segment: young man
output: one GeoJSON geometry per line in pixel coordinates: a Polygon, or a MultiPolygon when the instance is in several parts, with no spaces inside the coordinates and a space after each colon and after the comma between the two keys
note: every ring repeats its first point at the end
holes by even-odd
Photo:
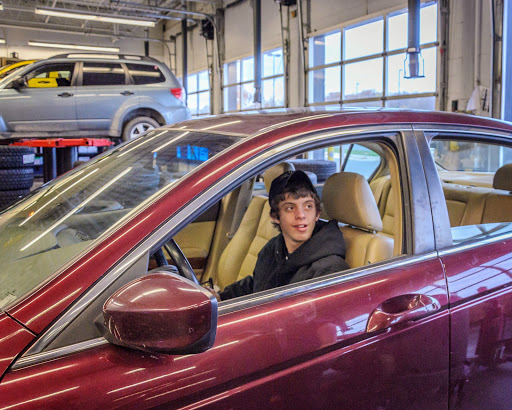
{"type": "Polygon", "coordinates": [[[345,246],[342,234],[339,229],[336,221],[324,222],[319,220],[320,210],[320,201],[315,188],[306,174],[302,171],[288,171],[273,180],[269,193],[270,215],[274,225],[278,227],[281,233],[270,240],[260,252],[252,276],[248,276],[226,287],[220,294],[220,300],[225,300],[284,285],[297,282],[335,272],[341,271],[349,268],[344,259],[345,253],[345,246]]]}

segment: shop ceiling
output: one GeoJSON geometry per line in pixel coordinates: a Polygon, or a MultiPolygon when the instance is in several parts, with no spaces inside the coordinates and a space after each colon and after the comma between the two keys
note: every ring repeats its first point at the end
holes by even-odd
{"type": "Polygon", "coordinates": [[[56,32],[60,31],[68,33],[108,35],[114,35],[132,37],[143,37],[146,27],[130,23],[126,24],[122,23],[106,24],[105,21],[87,20],[79,18],[62,17],[53,15],[41,14],[42,12],[73,13],[89,16],[96,16],[108,20],[113,18],[130,19],[155,22],[157,24],[163,21],[168,27],[171,22],[185,18],[198,20],[203,19],[213,12],[218,0],[189,0],[185,2],[178,0],[88,0],[84,1],[72,0],[1,0],[0,4],[4,7],[0,12],[0,27],[8,27],[24,29],[48,30],[56,32]]]}

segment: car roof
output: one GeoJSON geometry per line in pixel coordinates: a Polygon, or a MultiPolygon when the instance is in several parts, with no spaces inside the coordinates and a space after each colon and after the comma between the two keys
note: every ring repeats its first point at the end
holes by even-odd
{"type": "Polygon", "coordinates": [[[78,52],[73,53],[67,53],[55,55],[48,58],[47,60],[60,59],[68,59],[81,60],[88,59],[109,60],[113,60],[117,61],[122,60],[126,60],[132,62],[142,62],[161,63],[152,57],[139,55],[119,54],[96,53],[78,52]]]}
{"type": "Polygon", "coordinates": [[[271,112],[267,111],[227,114],[209,117],[203,117],[168,126],[170,128],[177,128],[185,130],[199,130],[203,131],[210,130],[215,132],[235,134],[247,137],[263,133],[270,130],[300,125],[303,131],[312,131],[319,128],[359,126],[368,125],[384,125],[388,124],[403,125],[419,124],[434,125],[455,125],[473,127],[479,127],[512,132],[512,123],[495,119],[448,112],[392,109],[344,109],[336,111],[321,111],[305,108],[303,109],[284,109],[271,112]]]}

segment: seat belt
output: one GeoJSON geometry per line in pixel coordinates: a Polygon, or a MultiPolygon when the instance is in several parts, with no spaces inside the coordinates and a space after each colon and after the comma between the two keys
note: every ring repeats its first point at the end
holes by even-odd
{"type": "Polygon", "coordinates": [[[251,178],[243,183],[240,187],[238,196],[230,228],[226,235],[229,240],[233,237],[238,229],[252,198],[252,194],[255,178],[251,178]]]}

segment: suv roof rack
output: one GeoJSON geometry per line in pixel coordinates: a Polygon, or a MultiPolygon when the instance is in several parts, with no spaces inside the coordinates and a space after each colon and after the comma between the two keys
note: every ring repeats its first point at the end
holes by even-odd
{"type": "Polygon", "coordinates": [[[68,53],[55,55],[49,58],[51,59],[64,58],[73,58],[88,59],[86,58],[95,59],[121,59],[137,61],[147,61],[154,62],[158,60],[148,56],[121,54],[97,53],[77,53],[68,53]]]}

